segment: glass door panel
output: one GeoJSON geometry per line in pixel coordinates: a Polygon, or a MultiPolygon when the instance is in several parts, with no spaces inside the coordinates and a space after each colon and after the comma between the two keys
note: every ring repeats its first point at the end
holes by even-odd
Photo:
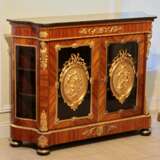
{"type": "Polygon", "coordinates": [[[23,118],[36,119],[36,51],[35,47],[29,46],[16,46],[16,116],[20,118],[23,118]]]}

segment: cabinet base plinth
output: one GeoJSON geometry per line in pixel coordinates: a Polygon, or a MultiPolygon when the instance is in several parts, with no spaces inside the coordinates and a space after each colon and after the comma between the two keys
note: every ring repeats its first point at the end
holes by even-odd
{"type": "Polygon", "coordinates": [[[46,148],[38,148],[37,151],[38,154],[43,155],[49,154],[49,146],[70,142],[83,140],[102,136],[110,135],[127,132],[134,131],[140,131],[141,134],[146,136],[150,134],[151,133],[150,129],[151,121],[151,116],[149,115],[140,115],[138,116],[130,117],[122,119],[104,122],[102,122],[91,124],[80,126],[68,128],[64,128],[56,130],[51,130],[47,132],[40,132],[38,129],[25,127],[12,124],[11,127],[11,133],[12,139],[19,141],[27,141],[31,143],[37,144],[37,146],[39,146],[39,144],[47,146],[46,148]],[[42,138],[39,137],[44,137],[42,138]],[[39,143],[38,145],[37,142],[39,143]]]}

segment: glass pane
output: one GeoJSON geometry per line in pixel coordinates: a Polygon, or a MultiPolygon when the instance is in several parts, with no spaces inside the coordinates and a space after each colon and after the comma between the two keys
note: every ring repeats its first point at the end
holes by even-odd
{"type": "Polygon", "coordinates": [[[16,116],[22,118],[28,118],[35,119],[36,117],[36,60],[35,56],[36,52],[35,47],[25,46],[16,46],[16,116]]]}
{"type": "Polygon", "coordinates": [[[36,104],[35,97],[34,95],[30,95],[26,94],[26,95],[22,93],[18,93],[20,94],[17,94],[17,117],[26,118],[36,119],[35,118],[35,114],[36,116],[35,109],[36,104]]]}

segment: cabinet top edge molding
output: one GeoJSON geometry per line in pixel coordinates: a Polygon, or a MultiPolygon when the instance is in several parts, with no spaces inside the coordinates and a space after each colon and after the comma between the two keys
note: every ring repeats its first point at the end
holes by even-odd
{"type": "Polygon", "coordinates": [[[119,13],[105,13],[97,14],[79,15],[61,16],[43,17],[32,18],[16,19],[7,19],[7,21],[8,21],[12,24],[16,23],[17,24],[30,24],[47,27],[48,26],[57,26],[79,24],[87,23],[89,24],[93,23],[110,22],[115,22],[133,20],[153,20],[158,17],[154,16],[152,16],[142,12],[121,12],[119,13]]]}

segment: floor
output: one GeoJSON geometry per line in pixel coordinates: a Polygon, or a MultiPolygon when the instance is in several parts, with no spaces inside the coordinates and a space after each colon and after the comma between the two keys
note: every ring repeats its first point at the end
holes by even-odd
{"type": "Polygon", "coordinates": [[[3,160],[160,160],[160,122],[157,121],[157,113],[152,115],[152,134],[149,136],[142,136],[139,134],[134,132],[134,133],[121,134],[116,136],[100,138],[81,142],[72,143],[64,145],[60,145],[52,148],[51,152],[49,155],[45,156],[40,156],[36,154],[36,150],[30,146],[25,146],[17,148],[10,147],[7,137],[6,139],[0,139],[0,159],[3,160]]]}

